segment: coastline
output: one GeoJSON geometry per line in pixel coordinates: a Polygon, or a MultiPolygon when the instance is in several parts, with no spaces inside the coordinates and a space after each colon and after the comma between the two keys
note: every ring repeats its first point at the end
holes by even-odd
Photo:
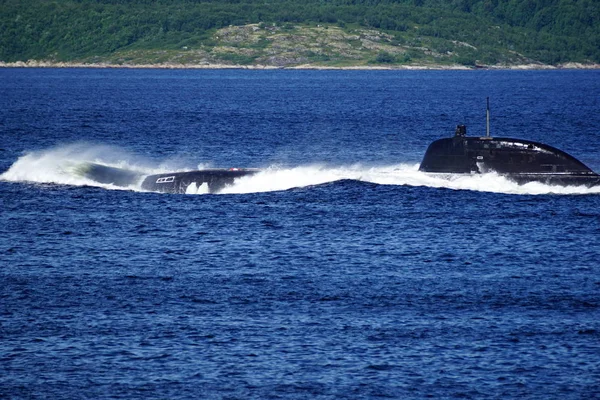
{"type": "Polygon", "coordinates": [[[486,65],[468,66],[456,64],[452,65],[433,64],[397,65],[367,65],[345,66],[330,66],[307,64],[290,66],[254,65],[212,64],[185,64],[169,63],[147,64],[120,64],[98,63],[58,62],[31,60],[26,61],[8,62],[0,61],[0,68],[88,68],[111,69],[236,69],[259,70],[274,70],[278,69],[293,70],[407,70],[565,70],[580,69],[585,70],[600,69],[600,64],[567,63],[557,65],[535,64],[503,65],[486,65]]]}

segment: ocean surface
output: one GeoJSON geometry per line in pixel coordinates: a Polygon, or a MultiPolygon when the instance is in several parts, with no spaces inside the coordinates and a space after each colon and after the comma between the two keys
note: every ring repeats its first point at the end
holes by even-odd
{"type": "Polygon", "coordinates": [[[519,186],[493,173],[452,179],[435,178],[417,171],[420,160],[430,141],[452,135],[456,124],[466,124],[471,135],[485,135],[485,99],[491,97],[491,134],[540,141],[567,151],[600,172],[600,71],[331,71],[0,69],[0,399],[286,399],[457,398],[600,399],[600,188],[553,187],[536,183],[519,186]],[[191,195],[161,194],[94,183],[78,174],[78,166],[89,161],[151,173],[207,167],[256,167],[265,171],[239,181],[219,194],[191,195]]]}

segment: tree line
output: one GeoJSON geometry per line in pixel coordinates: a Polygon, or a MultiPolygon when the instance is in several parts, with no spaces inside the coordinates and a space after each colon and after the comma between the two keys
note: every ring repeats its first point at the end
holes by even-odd
{"type": "Polygon", "coordinates": [[[425,37],[466,42],[484,51],[490,62],[501,49],[522,53],[528,57],[550,64],[572,61],[600,63],[600,9],[593,0],[304,0],[25,0],[0,0],[0,61],[15,61],[33,59],[54,59],[58,61],[67,61],[95,55],[106,55],[127,48],[154,49],[172,49],[202,44],[209,45],[213,30],[231,25],[242,25],[251,23],[300,24],[336,24],[342,27],[357,26],[378,29],[394,34],[400,40],[418,37],[425,37]]]}

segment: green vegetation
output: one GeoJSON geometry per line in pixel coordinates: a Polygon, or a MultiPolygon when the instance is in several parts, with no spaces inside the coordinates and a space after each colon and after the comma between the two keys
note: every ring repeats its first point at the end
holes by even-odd
{"type": "Polygon", "coordinates": [[[595,0],[160,0],[0,0],[0,61],[10,62],[31,60],[124,63],[219,63],[249,65],[253,64],[287,66],[300,64],[339,65],[462,64],[469,66],[533,62],[556,64],[569,62],[600,63],[600,8],[595,0]]]}

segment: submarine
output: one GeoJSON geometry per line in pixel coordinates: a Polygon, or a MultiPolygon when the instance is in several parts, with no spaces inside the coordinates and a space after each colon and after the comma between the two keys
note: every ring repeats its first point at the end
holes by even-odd
{"type": "MultiPolygon", "coordinates": [[[[489,97],[487,103],[486,137],[467,136],[467,128],[464,124],[457,126],[453,137],[439,139],[429,144],[419,167],[419,171],[444,177],[455,175],[470,175],[494,172],[521,185],[533,182],[538,182],[549,185],[591,187],[600,185],[600,176],[576,158],[565,152],[549,145],[523,139],[490,136],[489,97]]],[[[174,172],[148,175],[142,172],[108,166],[96,163],[84,163],[77,168],[79,174],[96,182],[124,187],[136,186],[148,191],[167,193],[217,193],[227,186],[233,184],[236,179],[258,173],[260,169],[236,168],[221,168],[174,172]]]]}
{"type": "Polygon", "coordinates": [[[149,175],[136,171],[108,166],[96,163],[86,163],[78,167],[79,174],[98,183],[111,184],[121,187],[126,187],[138,185],[144,190],[165,193],[217,193],[225,187],[232,184],[238,178],[258,173],[259,169],[229,168],[230,169],[218,168],[156,174],[149,175]]]}
{"type": "Polygon", "coordinates": [[[466,125],[458,125],[452,138],[437,139],[429,145],[420,164],[419,171],[435,174],[480,174],[488,172],[494,172],[521,185],[533,182],[538,182],[549,185],[570,186],[583,186],[590,187],[600,185],[600,176],[576,158],[565,152],[549,145],[522,139],[498,137],[491,137],[489,131],[489,97],[487,103],[487,110],[486,137],[468,137],[466,125]]]}

